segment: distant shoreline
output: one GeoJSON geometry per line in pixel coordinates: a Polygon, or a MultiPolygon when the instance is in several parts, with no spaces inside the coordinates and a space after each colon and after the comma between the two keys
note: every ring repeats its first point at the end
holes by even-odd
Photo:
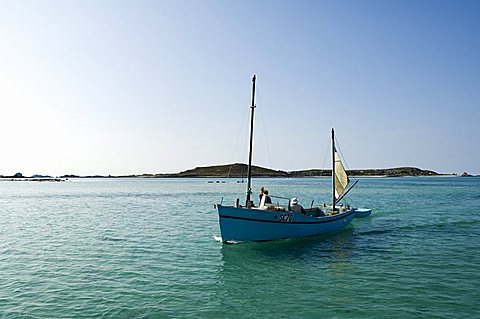
{"type": "Polygon", "coordinates": [[[68,179],[56,178],[16,178],[4,177],[0,177],[0,182],[9,182],[7,181],[16,182],[64,182],[68,179]]]}
{"type": "MultiPolygon", "coordinates": [[[[245,178],[247,174],[247,164],[236,163],[235,164],[219,165],[199,167],[177,173],[163,174],[116,175],[89,175],[85,176],[69,174],[55,177],[44,175],[35,175],[28,177],[18,173],[13,176],[4,176],[0,175],[0,181],[29,181],[44,182],[48,181],[55,182],[60,182],[65,181],[71,178],[100,178],[104,179],[117,178],[214,178],[245,178]]],[[[438,177],[473,176],[466,173],[460,175],[452,174],[438,173],[434,171],[421,169],[413,167],[396,167],[398,168],[377,169],[347,170],[347,174],[351,177],[365,178],[408,177],[417,177],[421,176],[434,177],[438,177]]],[[[331,170],[325,169],[314,169],[290,171],[275,170],[257,166],[252,166],[252,178],[290,178],[327,177],[331,176],[331,170]]]]}
{"type": "MultiPolygon", "coordinates": [[[[238,180],[242,177],[234,177],[204,176],[174,177],[171,176],[167,177],[154,178],[140,175],[129,176],[78,176],[66,178],[12,178],[0,177],[0,182],[61,182],[68,182],[69,180],[82,179],[100,179],[104,180],[127,179],[201,179],[208,180],[209,183],[225,183],[225,180],[233,180],[237,183],[246,183],[246,178],[241,182],[238,180]]],[[[441,174],[432,176],[425,175],[407,176],[378,176],[374,175],[368,176],[353,176],[353,178],[364,179],[364,178],[377,179],[387,179],[410,178],[414,177],[431,178],[438,178],[445,177],[452,178],[459,177],[464,178],[464,176],[453,174],[441,174]]],[[[280,177],[276,176],[272,177],[260,176],[252,176],[252,178],[291,179],[299,179],[310,178],[327,179],[332,178],[327,176],[280,177]]],[[[479,177],[479,175],[469,176],[472,177],[479,177]]]]}

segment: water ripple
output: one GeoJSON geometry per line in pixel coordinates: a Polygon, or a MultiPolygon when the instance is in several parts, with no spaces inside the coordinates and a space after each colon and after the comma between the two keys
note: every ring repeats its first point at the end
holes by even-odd
{"type": "MultiPolygon", "coordinates": [[[[478,238],[480,234],[480,183],[478,179],[364,179],[351,200],[375,208],[371,218],[357,221],[343,231],[327,236],[262,243],[220,244],[217,213],[211,208],[223,195],[225,202],[234,203],[238,185],[231,183],[210,187],[202,180],[81,180],[55,185],[37,184],[2,184],[0,215],[0,318],[279,318],[399,318],[422,317],[473,318],[480,316],[474,305],[478,298],[480,263],[478,238]]],[[[294,182],[300,198],[317,195],[319,179],[299,179],[294,182]]],[[[270,190],[285,193],[290,190],[288,180],[263,180],[270,190]]]]}

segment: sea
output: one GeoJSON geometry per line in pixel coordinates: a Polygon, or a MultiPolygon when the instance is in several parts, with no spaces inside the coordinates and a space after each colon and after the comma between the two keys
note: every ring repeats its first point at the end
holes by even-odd
{"type": "MultiPolygon", "coordinates": [[[[244,202],[246,184],[237,179],[147,179],[70,179],[64,182],[0,182],[0,318],[480,318],[480,177],[397,177],[393,178],[362,178],[347,197],[347,204],[374,209],[371,217],[355,220],[345,229],[333,234],[306,238],[257,243],[222,244],[215,203],[233,204],[237,198],[244,202]]],[[[330,201],[330,180],[326,178],[253,179],[254,195],[264,185],[271,195],[297,198],[304,207],[330,201]]]]}

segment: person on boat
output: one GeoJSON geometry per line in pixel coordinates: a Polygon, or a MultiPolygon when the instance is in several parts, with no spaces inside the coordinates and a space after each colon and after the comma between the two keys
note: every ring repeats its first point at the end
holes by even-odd
{"type": "Polygon", "coordinates": [[[261,187],[259,195],[259,200],[261,201],[263,196],[265,192],[265,188],[263,187],[261,187]]]}
{"type": "Polygon", "coordinates": [[[268,196],[268,190],[265,189],[264,191],[265,199],[265,204],[271,204],[272,202],[270,196],[268,196]]]}
{"type": "Polygon", "coordinates": [[[297,198],[292,198],[290,202],[290,210],[294,212],[303,213],[304,215],[305,211],[304,209],[300,204],[299,206],[297,198]]]}

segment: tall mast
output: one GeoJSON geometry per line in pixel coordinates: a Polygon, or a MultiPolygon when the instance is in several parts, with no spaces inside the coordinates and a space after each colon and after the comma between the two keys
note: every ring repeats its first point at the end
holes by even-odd
{"type": "Polygon", "coordinates": [[[332,141],[332,211],[335,211],[335,203],[336,199],[335,192],[335,153],[334,134],[334,130],[333,127],[331,131],[332,141]]]}
{"type": "Polygon", "coordinates": [[[255,91],[256,75],[253,75],[252,82],[253,82],[252,89],[252,96],[251,113],[250,134],[249,153],[248,174],[247,186],[246,203],[247,208],[251,208],[251,196],[250,196],[252,192],[251,189],[251,173],[252,159],[253,137],[254,120],[255,100],[255,91]]]}

